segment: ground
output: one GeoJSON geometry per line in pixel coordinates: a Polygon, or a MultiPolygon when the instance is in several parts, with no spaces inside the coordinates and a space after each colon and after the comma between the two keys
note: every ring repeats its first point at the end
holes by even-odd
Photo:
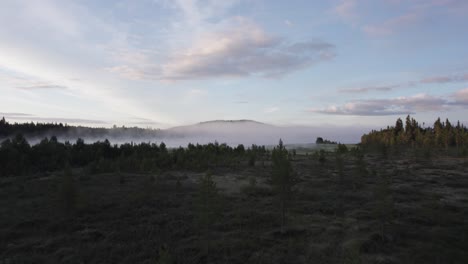
{"type": "Polygon", "coordinates": [[[360,174],[357,156],[352,153],[343,154],[343,173],[341,177],[334,153],[328,152],[325,163],[319,163],[317,156],[300,152],[291,159],[298,181],[294,188],[294,196],[288,204],[286,229],[282,233],[278,200],[268,183],[271,172],[270,161],[258,160],[253,168],[244,163],[235,167],[213,168],[209,171],[219,191],[212,208],[219,208],[219,214],[211,218],[207,226],[197,220],[200,213],[198,201],[200,178],[206,173],[178,170],[173,170],[152,174],[115,173],[90,175],[79,168],[74,168],[72,206],[64,207],[63,172],[0,179],[0,263],[250,263],[468,263],[468,158],[447,157],[442,153],[429,157],[417,156],[410,151],[390,153],[388,159],[377,153],[368,153],[363,157],[365,172],[360,174]]]}

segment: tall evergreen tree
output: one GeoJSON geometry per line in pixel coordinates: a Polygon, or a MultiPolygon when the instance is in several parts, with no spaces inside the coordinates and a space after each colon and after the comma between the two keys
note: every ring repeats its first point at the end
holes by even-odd
{"type": "Polygon", "coordinates": [[[295,175],[292,166],[288,157],[288,152],[283,144],[282,140],[280,138],[279,144],[273,149],[272,154],[273,169],[272,174],[272,182],[274,190],[278,198],[280,207],[281,219],[281,232],[284,232],[284,227],[286,223],[286,209],[292,197],[293,191],[293,187],[295,183],[295,175]]]}

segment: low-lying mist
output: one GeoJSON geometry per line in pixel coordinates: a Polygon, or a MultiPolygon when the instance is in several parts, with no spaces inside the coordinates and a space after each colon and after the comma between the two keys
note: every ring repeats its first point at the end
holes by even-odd
{"type": "Polygon", "coordinates": [[[24,135],[30,144],[36,144],[46,137],[50,138],[54,136],[61,142],[75,142],[79,138],[83,139],[86,143],[108,140],[113,144],[134,143],[159,143],[164,142],[166,146],[172,148],[181,146],[184,147],[190,143],[195,144],[197,143],[202,144],[213,142],[225,143],[232,146],[243,144],[247,146],[254,144],[259,145],[276,145],[280,138],[287,144],[306,144],[315,143],[316,137],[321,137],[343,143],[356,143],[360,141],[360,137],[366,130],[365,128],[349,127],[281,127],[248,120],[242,120],[238,121],[214,121],[199,123],[194,125],[182,126],[165,129],[117,128],[107,129],[101,128],[71,127],[65,131],[56,131],[52,130],[42,133],[28,134],[24,135]]]}

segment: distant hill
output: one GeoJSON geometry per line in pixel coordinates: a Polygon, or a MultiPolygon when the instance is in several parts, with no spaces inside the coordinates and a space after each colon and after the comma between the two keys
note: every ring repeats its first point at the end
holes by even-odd
{"type": "Polygon", "coordinates": [[[13,136],[18,133],[22,134],[33,144],[46,137],[56,136],[59,141],[68,141],[73,142],[80,138],[90,142],[107,139],[112,143],[139,142],[164,142],[170,147],[185,146],[189,143],[198,143],[203,144],[216,141],[233,145],[241,144],[248,145],[254,144],[259,145],[276,145],[281,137],[286,144],[296,144],[313,143],[318,136],[326,136],[347,143],[357,142],[362,133],[359,129],[351,127],[347,128],[317,126],[313,127],[301,126],[277,126],[252,120],[243,119],[241,120],[211,120],[190,125],[180,126],[164,129],[148,129],[132,127],[95,128],[91,127],[71,126],[64,124],[48,124],[34,123],[10,124],[4,120],[0,122],[0,140],[13,136]]]}
{"type": "Polygon", "coordinates": [[[163,132],[168,136],[174,138],[183,138],[192,142],[204,143],[211,142],[215,140],[219,142],[225,142],[231,144],[270,144],[279,140],[281,133],[279,134],[280,128],[272,125],[259,122],[252,120],[214,120],[197,123],[192,125],[180,126],[167,129],[163,132]]]}
{"type": "Polygon", "coordinates": [[[173,127],[173,128],[166,129],[167,132],[172,133],[179,133],[184,135],[188,133],[207,134],[215,135],[230,134],[243,134],[262,131],[268,129],[276,128],[275,126],[259,122],[252,120],[214,120],[212,121],[206,121],[191,125],[173,127]]]}
{"type": "Polygon", "coordinates": [[[263,125],[267,125],[267,124],[253,120],[245,119],[242,119],[238,120],[214,120],[201,122],[197,123],[200,125],[209,124],[220,124],[218,123],[227,124],[239,124],[254,123],[263,125]]]}

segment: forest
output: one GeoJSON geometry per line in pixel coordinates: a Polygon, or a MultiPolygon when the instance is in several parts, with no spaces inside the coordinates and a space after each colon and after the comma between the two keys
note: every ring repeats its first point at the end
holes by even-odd
{"type": "Polygon", "coordinates": [[[185,147],[169,148],[163,143],[141,143],[111,144],[109,140],[87,143],[80,139],[75,142],[61,142],[54,136],[42,139],[38,144],[30,144],[23,135],[41,128],[59,132],[67,125],[45,124],[35,125],[9,124],[2,118],[0,129],[6,138],[0,145],[0,257],[0,263],[445,263],[468,263],[468,197],[467,158],[468,132],[465,126],[436,120],[433,127],[425,127],[408,115],[405,125],[399,118],[395,125],[363,135],[360,144],[319,144],[309,149],[293,149],[281,141],[274,147],[240,145],[233,147],[223,143],[191,144],[185,147]]]}
{"type": "Polygon", "coordinates": [[[388,127],[379,131],[372,131],[369,133],[362,136],[361,140],[361,144],[366,145],[383,145],[390,146],[425,147],[446,148],[453,147],[465,149],[468,145],[468,129],[458,121],[456,125],[452,125],[447,118],[445,122],[441,122],[440,117],[435,121],[432,127],[421,126],[416,120],[408,115],[406,118],[405,123],[399,118],[397,120],[395,126],[388,127]]]}
{"type": "Polygon", "coordinates": [[[112,128],[96,127],[75,126],[64,123],[40,123],[42,122],[12,123],[8,122],[3,116],[0,120],[0,140],[11,138],[19,134],[27,138],[42,140],[46,137],[59,137],[67,139],[70,138],[83,138],[98,139],[102,138],[115,139],[127,139],[130,137],[136,141],[143,139],[160,136],[164,133],[158,129],[154,129],[135,127],[117,127],[115,124],[112,128]]]}

